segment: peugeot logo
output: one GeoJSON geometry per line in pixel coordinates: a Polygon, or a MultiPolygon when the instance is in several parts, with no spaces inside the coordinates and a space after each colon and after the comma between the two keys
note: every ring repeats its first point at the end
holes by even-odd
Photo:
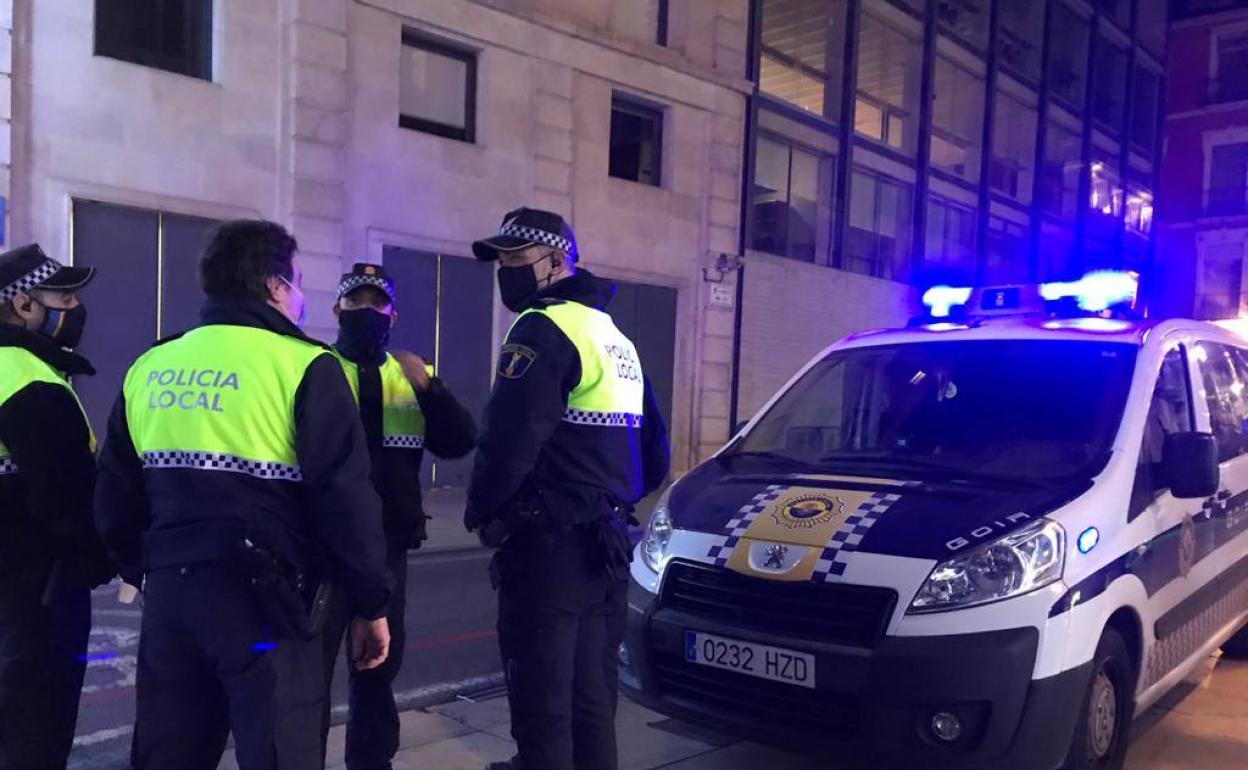
{"type": "Polygon", "coordinates": [[[788,546],[777,543],[769,545],[766,551],[766,560],[764,566],[765,568],[784,569],[785,565],[785,560],[788,554],[789,550],[788,546]]]}

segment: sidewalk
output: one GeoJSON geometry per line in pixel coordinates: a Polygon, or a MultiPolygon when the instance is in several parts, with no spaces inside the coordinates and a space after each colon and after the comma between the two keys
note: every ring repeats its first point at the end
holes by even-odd
{"type": "MultiPolygon", "coordinates": [[[[1126,765],[1129,770],[1208,770],[1248,766],[1248,664],[1210,659],[1207,665],[1157,707],[1135,722],[1136,737],[1126,765]]],[[[710,735],[642,708],[622,699],[618,721],[621,770],[825,770],[836,770],[801,757],[721,736],[710,735]]],[[[403,714],[402,749],[393,766],[398,770],[479,770],[490,762],[508,759],[513,754],[506,700],[500,697],[480,702],[458,702],[403,714]]],[[[329,769],[341,770],[343,728],[335,727],[330,737],[329,769]]],[[[236,770],[231,759],[220,770],[236,770]]]]}

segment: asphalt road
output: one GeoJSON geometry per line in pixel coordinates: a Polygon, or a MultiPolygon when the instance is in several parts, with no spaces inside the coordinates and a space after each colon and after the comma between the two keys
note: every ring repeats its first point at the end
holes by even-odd
{"type": "MultiPolygon", "coordinates": [[[[488,688],[496,682],[500,667],[495,628],[496,602],[487,577],[488,552],[476,551],[418,553],[409,557],[406,660],[395,688],[402,707],[409,708],[454,697],[457,692],[488,688]]],[[[72,770],[123,770],[127,765],[134,713],[134,688],[141,610],[138,603],[127,606],[116,602],[116,585],[97,590],[94,600],[94,625],[91,637],[90,659],[73,754],[69,765],[72,770]]],[[[335,716],[340,719],[345,711],[346,674],[340,660],[334,688],[335,716]]]]}

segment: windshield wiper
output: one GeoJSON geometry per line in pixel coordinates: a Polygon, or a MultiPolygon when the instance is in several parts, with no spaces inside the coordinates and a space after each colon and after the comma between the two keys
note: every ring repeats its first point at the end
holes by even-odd
{"type": "Polygon", "coordinates": [[[952,478],[981,479],[1020,483],[1035,486],[1037,481],[1022,477],[969,470],[948,463],[901,455],[856,455],[832,454],[820,458],[819,463],[834,464],[840,462],[880,466],[909,468],[946,473],[952,478]]]}
{"type": "Polygon", "coordinates": [[[757,459],[780,464],[791,467],[806,469],[811,467],[810,463],[794,457],[779,452],[766,450],[755,450],[753,451],[739,451],[721,455],[722,459],[730,460],[741,459],[757,459]]]}

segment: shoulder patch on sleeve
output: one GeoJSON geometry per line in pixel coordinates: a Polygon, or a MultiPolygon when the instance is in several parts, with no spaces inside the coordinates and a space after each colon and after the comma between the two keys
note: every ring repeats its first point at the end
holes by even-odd
{"type": "Polygon", "coordinates": [[[507,344],[502,349],[498,370],[499,376],[509,379],[519,379],[525,375],[537,357],[537,353],[531,348],[518,344],[507,344]]]}

